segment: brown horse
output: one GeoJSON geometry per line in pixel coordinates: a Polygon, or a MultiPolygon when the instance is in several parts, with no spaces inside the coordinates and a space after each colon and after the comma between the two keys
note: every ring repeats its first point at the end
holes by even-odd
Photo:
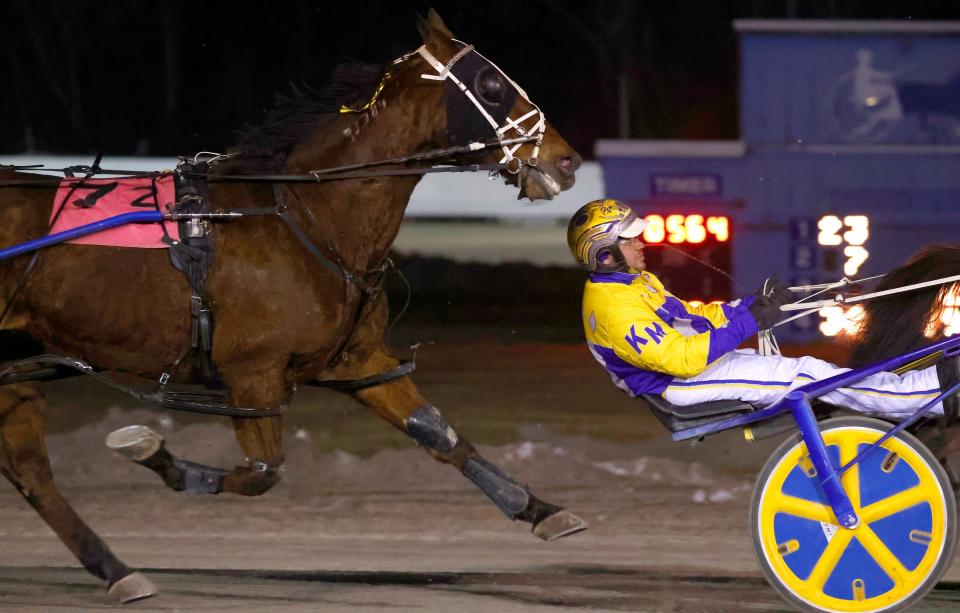
{"type": "MultiPolygon", "coordinates": [[[[210,181],[209,199],[217,210],[271,206],[280,199],[316,250],[341,268],[341,273],[318,264],[318,259],[278,216],[265,216],[216,224],[212,233],[215,257],[207,274],[204,297],[216,321],[211,355],[231,407],[247,409],[249,417],[233,418],[237,439],[248,462],[227,471],[175,459],[164,447],[162,438],[143,426],[124,429],[107,438],[111,447],[159,474],[172,489],[256,496],[278,483],[283,460],[282,417],[278,413],[299,383],[330,380],[357,380],[393,371],[400,363],[384,344],[387,302],[382,292],[361,290],[376,286],[418,176],[384,176],[311,184],[283,184],[277,194],[270,185],[210,181]]],[[[190,350],[190,287],[163,251],[64,244],[42,251],[26,278],[29,256],[0,262],[0,311],[10,305],[0,338],[27,338],[47,352],[75,357],[105,371],[123,371],[156,378],[190,350]],[[14,301],[3,303],[23,277],[28,279],[14,301]]],[[[425,53],[411,53],[377,73],[364,68],[341,71],[331,87],[317,94],[296,95],[271,112],[262,126],[248,130],[230,159],[210,164],[213,178],[270,166],[287,174],[390,158],[448,146],[454,118],[448,116],[445,95],[467,96],[442,80],[445,65],[464,57],[463,47],[433,11],[420,25],[425,53]],[[337,112],[344,103],[354,112],[337,112]]],[[[17,382],[0,387],[0,469],[89,571],[107,582],[109,593],[124,602],[156,593],[149,580],[125,566],[71,508],[54,485],[44,441],[40,384],[17,382]]],[[[480,456],[467,440],[456,433],[405,375],[353,392],[354,397],[412,438],[437,459],[458,468],[511,519],[530,522],[536,535],[548,541],[587,527],[573,515],[541,500],[480,456]]],[[[548,198],[571,186],[581,159],[549,125],[528,130],[541,142],[525,142],[512,152],[525,162],[518,173],[502,172],[529,199],[548,198]]],[[[47,234],[53,199],[52,188],[6,187],[2,190],[0,246],[12,245],[47,234]]],[[[480,78],[464,86],[490,106],[503,102],[512,82],[497,70],[485,70],[479,55],[480,78]]],[[[543,117],[522,92],[509,100],[508,118],[543,117]]],[[[36,179],[36,175],[0,171],[2,180],[36,179]]],[[[15,357],[7,342],[0,362],[15,357]]],[[[510,155],[498,145],[493,162],[510,155]]],[[[482,114],[474,104],[467,111],[482,114]]]]}

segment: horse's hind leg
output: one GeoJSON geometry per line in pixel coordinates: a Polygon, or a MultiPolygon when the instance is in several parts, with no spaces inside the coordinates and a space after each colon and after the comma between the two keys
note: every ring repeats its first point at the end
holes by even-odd
{"type": "MultiPolygon", "coordinates": [[[[198,494],[218,494],[224,492],[247,496],[257,496],[267,491],[280,481],[279,469],[283,461],[283,445],[282,416],[233,418],[237,439],[247,457],[247,463],[228,470],[208,466],[176,458],[166,449],[163,437],[146,426],[139,425],[125,427],[111,433],[106,440],[107,446],[158,474],[172,490],[198,494]]],[[[237,406],[254,407],[277,407],[283,405],[287,397],[282,370],[262,370],[253,375],[237,376],[225,367],[223,372],[233,390],[232,400],[237,406]]]]}
{"type": "Polygon", "coordinates": [[[258,418],[234,418],[235,435],[247,458],[247,464],[234,468],[224,479],[224,491],[242,495],[255,496],[264,493],[280,481],[279,469],[283,461],[283,416],[258,418]]]}
{"type": "Polygon", "coordinates": [[[88,571],[108,583],[108,593],[122,603],[149,597],[158,592],[152,583],[141,574],[133,572],[116,557],[102,540],[88,527],[56,489],[45,444],[41,409],[42,397],[34,385],[17,384],[0,387],[0,472],[9,479],[88,571]]]}
{"type": "MultiPolygon", "coordinates": [[[[534,535],[546,540],[554,540],[586,529],[587,525],[583,520],[557,506],[544,502],[533,495],[527,487],[518,483],[480,455],[469,441],[458,434],[445,422],[437,409],[425,401],[408,378],[404,377],[391,382],[358,391],[354,396],[424,447],[435,459],[452,465],[477,486],[508,518],[532,523],[534,535]]],[[[396,361],[385,357],[383,371],[397,365],[396,361]]]]}

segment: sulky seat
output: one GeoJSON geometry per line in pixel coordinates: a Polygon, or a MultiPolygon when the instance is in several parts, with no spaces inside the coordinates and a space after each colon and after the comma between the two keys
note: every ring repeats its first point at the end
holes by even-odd
{"type": "Polygon", "coordinates": [[[642,394],[641,398],[648,403],[653,413],[672,433],[685,429],[713,422],[739,414],[754,412],[757,408],[746,402],[738,400],[726,400],[712,401],[685,406],[680,406],[672,404],[659,395],[653,394],[642,394]]]}

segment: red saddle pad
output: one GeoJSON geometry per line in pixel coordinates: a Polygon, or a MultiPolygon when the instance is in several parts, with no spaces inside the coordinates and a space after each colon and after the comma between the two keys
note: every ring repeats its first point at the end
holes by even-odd
{"type": "MultiPolygon", "coordinates": [[[[175,200],[175,190],[173,176],[168,175],[156,178],[139,178],[93,179],[68,178],[61,181],[55,197],[51,218],[54,223],[50,233],[56,233],[130,212],[157,211],[166,212],[175,200]]],[[[162,242],[164,227],[172,239],[179,240],[178,224],[174,221],[166,221],[162,223],[132,223],[89,235],[68,242],[93,245],[148,248],[164,248],[170,246],[162,242]]]]}

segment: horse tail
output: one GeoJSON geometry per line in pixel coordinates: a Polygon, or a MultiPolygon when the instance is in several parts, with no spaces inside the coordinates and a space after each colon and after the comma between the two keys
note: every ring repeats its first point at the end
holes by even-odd
{"type": "MultiPolygon", "coordinates": [[[[945,306],[945,297],[953,291],[955,284],[951,284],[889,295],[867,301],[855,335],[849,366],[856,367],[892,357],[920,347],[943,335],[944,327],[941,321],[945,306]]],[[[934,245],[925,247],[902,266],[886,274],[877,287],[877,291],[896,288],[938,278],[960,275],[960,245],[934,245]]]]}

